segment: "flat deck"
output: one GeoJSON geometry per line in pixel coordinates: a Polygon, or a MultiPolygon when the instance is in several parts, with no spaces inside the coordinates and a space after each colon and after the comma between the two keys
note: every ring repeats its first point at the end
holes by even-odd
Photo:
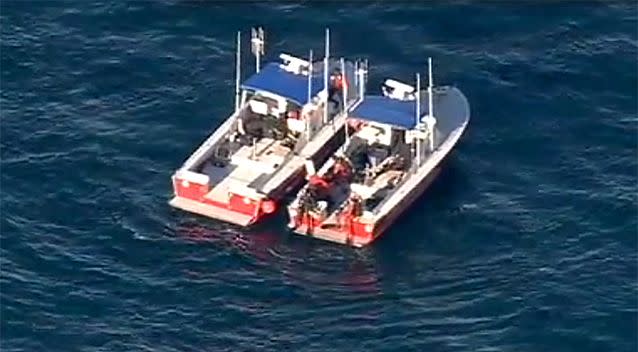
{"type": "Polygon", "coordinates": [[[194,201],[181,197],[175,197],[168,203],[173,207],[208,217],[228,222],[242,226],[247,226],[253,221],[253,217],[229,210],[222,209],[218,207],[194,201]]]}
{"type": "Polygon", "coordinates": [[[304,160],[298,156],[294,156],[287,162],[265,182],[262,186],[257,189],[264,194],[270,194],[273,190],[278,188],[283,183],[287,181],[303,168],[304,160]]]}

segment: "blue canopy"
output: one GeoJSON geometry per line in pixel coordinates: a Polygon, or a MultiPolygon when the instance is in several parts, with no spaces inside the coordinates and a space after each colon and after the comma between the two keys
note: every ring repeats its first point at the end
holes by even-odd
{"type": "MultiPolygon", "coordinates": [[[[254,74],[245,81],[241,86],[242,89],[247,89],[272,93],[301,105],[308,103],[308,77],[305,75],[291,73],[279,67],[279,63],[271,62],[260,69],[260,72],[254,74]]],[[[324,85],[322,72],[313,72],[311,87],[311,97],[315,96],[324,89],[324,85]]]]}
{"type": "MultiPolygon", "coordinates": [[[[350,117],[356,118],[373,122],[390,125],[405,129],[413,129],[416,125],[416,101],[404,101],[390,98],[385,96],[367,95],[359,105],[350,113],[350,117]]],[[[427,114],[427,107],[421,101],[421,116],[427,114]]]]}

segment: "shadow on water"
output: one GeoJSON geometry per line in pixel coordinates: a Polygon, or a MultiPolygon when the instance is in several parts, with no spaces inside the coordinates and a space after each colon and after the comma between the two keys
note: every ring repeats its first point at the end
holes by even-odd
{"type": "Polygon", "coordinates": [[[180,223],[176,228],[177,235],[187,241],[205,246],[210,245],[216,248],[216,252],[229,254],[254,264],[254,270],[268,276],[279,276],[286,284],[306,289],[332,289],[342,292],[375,294],[379,292],[378,284],[379,280],[375,267],[374,258],[369,256],[369,251],[361,252],[350,248],[300,237],[262,227],[246,230],[229,228],[217,229],[206,221],[180,223]]]}

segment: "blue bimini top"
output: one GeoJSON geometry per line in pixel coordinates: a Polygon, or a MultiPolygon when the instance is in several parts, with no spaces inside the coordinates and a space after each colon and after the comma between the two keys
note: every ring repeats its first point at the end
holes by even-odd
{"type": "MultiPolygon", "coordinates": [[[[416,101],[406,101],[394,99],[385,96],[371,95],[367,95],[359,105],[350,113],[350,117],[373,122],[390,125],[404,129],[412,129],[416,127],[416,101]]],[[[421,102],[421,117],[428,113],[428,107],[421,102]]]]}
{"type": "MultiPolygon", "coordinates": [[[[254,74],[242,83],[241,89],[248,89],[258,91],[265,91],[282,97],[300,105],[305,105],[308,101],[308,76],[303,74],[296,74],[287,71],[281,68],[279,63],[271,62],[264,66],[259,72],[254,74]]],[[[311,97],[315,96],[324,89],[324,85],[322,72],[313,72],[311,80],[311,97]]]]}

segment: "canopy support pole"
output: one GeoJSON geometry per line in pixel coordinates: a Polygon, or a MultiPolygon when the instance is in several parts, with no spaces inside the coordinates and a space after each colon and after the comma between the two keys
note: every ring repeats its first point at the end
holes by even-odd
{"type": "MultiPolygon", "coordinates": [[[[308,83],[307,100],[307,104],[310,104],[312,97],[312,84],[313,66],[312,61],[313,63],[313,52],[314,51],[310,50],[309,55],[309,62],[310,64],[308,70],[308,83]]],[[[304,119],[305,125],[305,133],[307,141],[310,141],[311,134],[310,127],[311,127],[310,122],[310,118],[311,114],[307,114],[300,116],[304,119]]]]}
{"type": "Polygon", "coordinates": [[[420,136],[418,132],[419,132],[421,128],[420,119],[420,75],[418,72],[416,75],[416,117],[415,115],[416,121],[416,127],[417,132],[416,136],[417,136],[415,143],[416,154],[416,158],[417,170],[421,165],[421,140],[420,136]]]}
{"type": "Polygon", "coordinates": [[[428,110],[430,121],[428,124],[429,128],[429,143],[430,151],[434,151],[434,122],[437,120],[434,120],[433,107],[433,85],[432,64],[432,60],[430,56],[428,59],[428,78],[429,82],[428,91],[428,110]]]}
{"type": "Polygon", "coordinates": [[[328,95],[329,91],[328,86],[328,79],[329,59],[329,55],[330,47],[329,43],[330,39],[329,34],[329,28],[326,28],[325,35],[325,44],[324,67],[324,84],[325,96],[326,98],[324,102],[324,107],[323,122],[325,125],[328,121],[328,101],[330,97],[328,95]]]}
{"type": "Polygon", "coordinates": [[[240,71],[241,49],[241,32],[239,31],[237,32],[236,47],[236,70],[235,93],[235,112],[239,111],[240,105],[240,77],[241,73],[240,71]]]}
{"type": "Polygon", "coordinates": [[[344,125],[345,131],[345,139],[346,143],[343,144],[343,150],[345,153],[347,143],[349,142],[347,112],[347,108],[348,86],[346,78],[345,62],[343,56],[340,60],[341,67],[342,81],[342,87],[343,97],[342,112],[344,116],[345,121],[344,125]]]}

